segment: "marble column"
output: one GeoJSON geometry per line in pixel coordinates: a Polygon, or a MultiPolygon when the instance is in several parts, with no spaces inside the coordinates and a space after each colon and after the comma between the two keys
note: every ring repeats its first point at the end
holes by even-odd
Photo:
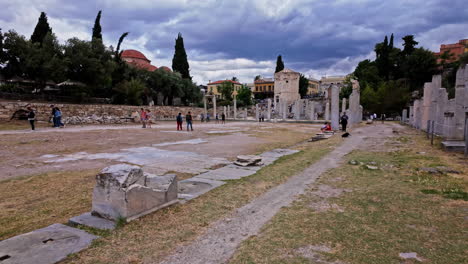
{"type": "Polygon", "coordinates": [[[259,121],[259,106],[257,103],[255,106],[256,110],[256,114],[255,115],[256,121],[259,121]]]}
{"type": "Polygon", "coordinates": [[[207,110],[207,101],[206,103],[207,99],[206,101],[206,96],[203,97],[204,109],[204,114],[206,118],[207,110]]]}
{"type": "Polygon", "coordinates": [[[267,105],[268,103],[267,110],[267,120],[270,121],[271,121],[271,109],[272,111],[271,106],[272,102],[271,99],[267,99],[267,105]]]}
{"type": "Polygon", "coordinates": [[[298,101],[297,99],[293,106],[294,118],[295,120],[299,120],[301,115],[301,110],[302,104],[300,98],[298,101]]]}
{"type": "Polygon", "coordinates": [[[229,104],[227,107],[227,118],[230,118],[231,116],[231,109],[229,104]]]}
{"type": "Polygon", "coordinates": [[[339,130],[339,88],[337,85],[333,85],[331,91],[331,125],[333,130],[339,130]]]}
{"type": "Polygon", "coordinates": [[[216,115],[216,109],[217,111],[216,106],[217,108],[216,103],[216,97],[214,94],[213,99],[213,114],[212,118],[215,119],[216,115]]]}
{"type": "Polygon", "coordinates": [[[309,113],[310,120],[315,120],[315,102],[313,101],[311,101],[309,105],[310,108],[309,113]]]}
{"type": "Polygon", "coordinates": [[[404,123],[406,123],[407,117],[407,109],[403,109],[402,114],[401,122],[402,121],[404,123]]]}
{"type": "Polygon", "coordinates": [[[235,120],[237,117],[237,103],[236,96],[234,96],[234,107],[233,111],[234,109],[234,114],[233,119],[235,120]]]}
{"type": "Polygon", "coordinates": [[[287,118],[287,114],[288,108],[287,102],[283,101],[282,104],[282,115],[284,120],[288,119],[287,118]]]}
{"type": "Polygon", "coordinates": [[[347,102],[346,98],[343,98],[342,101],[342,105],[341,112],[343,115],[346,111],[347,103],[345,102],[347,102]]]}
{"type": "Polygon", "coordinates": [[[226,106],[223,106],[223,113],[225,117],[226,115],[226,106]]]}
{"type": "Polygon", "coordinates": [[[324,117],[325,121],[331,120],[330,119],[330,104],[328,101],[325,106],[325,115],[324,117]]]}
{"type": "Polygon", "coordinates": [[[245,116],[244,115],[244,120],[246,120],[248,115],[248,109],[246,108],[244,108],[245,116]]]}

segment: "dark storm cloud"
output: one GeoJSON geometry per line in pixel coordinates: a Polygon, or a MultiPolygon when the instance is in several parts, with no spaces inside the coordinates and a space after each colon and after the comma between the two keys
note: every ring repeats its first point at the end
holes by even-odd
{"type": "Polygon", "coordinates": [[[150,1],[139,0],[127,1],[122,0],[74,1],[42,0],[18,1],[0,0],[4,8],[0,9],[0,23],[14,28],[27,36],[31,33],[40,11],[46,11],[58,37],[63,40],[70,36],[70,30],[81,37],[89,36],[98,10],[103,10],[102,23],[104,37],[107,44],[114,45],[121,33],[129,31],[130,35],[123,48],[140,48],[156,61],[169,65],[173,50],[174,41],[179,31],[183,34],[193,71],[203,76],[199,80],[229,74],[231,69],[244,70],[245,78],[250,78],[256,75],[255,71],[269,73],[278,54],[283,55],[287,67],[311,73],[322,72],[348,73],[359,60],[369,56],[376,42],[382,41],[385,35],[395,34],[395,44],[400,46],[403,35],[414,34],[422,46],[434,49],[442,42],[453,41],[467,37],[468,9],[464,0],[396,0],[392,1],[368,0],[337,0],[333,1],[311,0],[232,0],[202,0],[192,1],[184,0],[150,1]],[[210,69],[211,73],[203,72],[206,62],[215,60],[218,70],[210,69]],[[242,57],[250,61],[236,60],[242,57]],[[260,61],[270,61],[266,65],[260,61]]]}

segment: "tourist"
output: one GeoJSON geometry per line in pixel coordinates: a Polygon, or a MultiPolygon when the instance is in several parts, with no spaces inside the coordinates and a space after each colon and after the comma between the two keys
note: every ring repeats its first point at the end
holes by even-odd
{"type": "Polygon", "coordinates": [[[177,131],[182,130],[183,130],[182,125],[183,121],[183,117],[182,117],[181,113],[178,113],[178,114],[176,118],[177,126],[177,131]]]}
{"type": "Polygon", "coordinates": [[[35,119],[35,114],[34,110],[30,107],[29,106],[27,107],[28,113],[27,118],[31,126],[32,131],[36,130],[35,129],[35,123],[34,125],[35,119]]]}
{"type": "Polygon", "coordinates": [[[219,118],[218,113],[216,113],[215,118],[216,121],[215,122],[217,125],[219,122],[219,118]]]}
{"type": "Polygon", "coordinates": [[[54,129],[56,127],[58,127],[57,124],[55,116],[55,113],[56,109],[54,105],[50,105],[51,109],[51,121],[53,124],[54,129]]]}
{"type": "Polygon", "coordinates": [[[346,113],[344,113],[341,118],[340,121],[340,122],[342,126],[342,131],[346,132],[348,120],[348,115],[347,117],[346,113]]]}
{"type": "Polygon", "coordinates": [[[64,126],[64,125],[61,121],[62,117],[62,113],[60,109],[57,107],[55,107],[55,118],[56,126],[54,127],[58,127],[63,128],[64,126]]]}
{"type": "Polygon", "coordinates": [[[386,115],[384,113],[383,115],[382,113],[381,118],[382,123],[384,123],[385,119],[386,119],[386,115]]]}
{"type": "Polygon", "coordinates": [[[153,116],[152,111],[151,113],[150,109],[146,109],[147,115],[147,127],[149,128],[153,128],[151,127],[153,116]]]}
{"type": "Polygon", "coordinates": [[[325,124],[321,129],[322,132],[328,131],[332,131],[332,129],[330,123],[326,122],[325,124]]]}
{"type": "Polygon", "coordinates": [[[209,122],[210,120],[210,115],[208,112],[206,115],[206,122],[209,122]]]}
{"type": "Polygon", "coordinates": [[[221,119],[222,124],[225,124],[225,121],[226,117],[224,113],[222,113],[221,118],[221,119]]]}
{"type": "Polygon", "coordinates": [[[201,122],[204,122],[205,118],[205,117],[204,113],[201,113],[200,116],[201,122]]]}
{"type": "Polygon", "coordinates": [[[186,116],[185,116],[187,124],[187,131],[189,131],[189,126],[190,128],[190,130],[193,131],[192,122],[192,116],[190,110],[186,116]]]}
{"type": "Polygon", "coordinates": [[[146,111],[142,108],[139,110],[141,110],[140,113],[140,119],[142,123],[142,128],[146,128],[146,123],[147,115],[146,111]]]}

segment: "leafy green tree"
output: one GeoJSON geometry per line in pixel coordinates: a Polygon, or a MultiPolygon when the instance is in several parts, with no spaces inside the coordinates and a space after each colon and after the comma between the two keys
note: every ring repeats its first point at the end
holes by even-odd
{"type": "Polygon", "coordinates": [[[392,49],[393,49],[394,45],[394,36],[392,32],[389,43],[389,48],[392,49]]]}
{"type": "Polygon", "coordinates": [[[114,88],[115,94],[113,99],[114,103],[133,105],[142,105],[142,100],[141,96],[146,87],[143,82],[137,79],[132,79],[129,81],[124,81],[120,83],[114,88]]]}
{"type": "Polygon", "coordinates": [[[277,58],[275,73],[276,73],[283,70],[284,68],[284,64],[282,58],[282,57],[280,54],[277,58]]]}
{"type": "Polygon", "coordinates": [[[56,82],[64,81],[65,75],[65,69],[63,61],[63,49],[62,47],[53,33],[49,32],[45,36],[40,46],[38,43],[31,45],[31,51],[28,55],[26,62],[26,70],[28,78],[35,80],[39,84],[39,88],[45,88],[47,81],[52,80],[56,82]]]}
{"type": "Polygon", "coordinates": [[[255,75],[254,81],[256,81],[260,79],[261,79],[261,75],[257,75],[256,77],[255,75]]]}
{"type": "Polygon", "coordinates": [[[239,79],[238,78],[234,76],[234,78],[233,76],[231,80],[237,82],[239,82],[239,79]]]}
{"type": "Polygon", "coordinates": [[[3,64],[4,62],[4,58],[3,43],[3,38],[4,40],[3,34],[1,30],[1,27],[0,30],[0,64],[3,64]]]}
{"type": "Polygon", "coordinates": [[[191,79],[191,77],[189,73],[189,64],[187,59],[187,55],[185,50],[183,38],[181,34],[182,33],[179,33],[175,44],[175,51],[174,56],[172,62],[172,68],[174,72],[179,72],[184,79],[191,79]]]}
{"type": "Polygon", "coordinates": [[[252,99],[252,92],[250,88],[249,88],[245,85],[243,85],[238,91],[236,98],[239,103],[239,106],[249,106],[253,104],[252,99]]]}
{"type": "Polygon", "coordinates": [[[309,80],[302,74],[300,74],[299,87],[299,94],[303,97],[307,95],[309,84],[309,80]]]}
{"type": "Polygon", "coordinates": [[[100,10],[97,15],[95,21],[94,26],[92,32],[92,39],[100,39],[102,42],[102,29],[100,23],[101,16],[102,10],[100,10]]]}
{"type": "Polygon", "coordinates": [[[180,83],[182,87],[182,91],[181,100],[184,105],[195,104],[199,103],[202,99],[202,95],[200,90],[197,85],[196,85],[189,79],[182,79],[178,82],[180,83]]]}
{"type": "Polygon", "coordinates": [[[19,77],[26,77],[26,66],[29,54],[31,53],[32,46],[30,42],[23,36],[12,30],[11,30],[4,34],[3,50],[4,49],[3,57],[3,61],[5,65],[1,70],[6,78],[19,77]]]}
{"type": "Polygon", "coordinates": [[[414,40],[414,35],[408,35],[404,37],[401,39],[405,42],[403,44],[404,48],[403,51],[403,55],[408,56],[412,54],[415,50],[416,45],[418,45],[418,42],[414,40]]]}
{"type": "Polygon", "coordinates": [[[402,66],[403,71],[408,82],[410,86],[410,91],[422,90],[423,86],[425,82],[431,81],[432,77],[437,71],[437,62],[436,58],[432,52],[423,48],[417,48],[410,54],[412,55],[407,56],[402,66]]]}
{"type": "Polygon", "coordinates": [[[31,42],[34,43],[38,43],[41,45],[45,37],[48,33],[52,33],[52,29],[49,25],[47,17],[45,13],[41,12],[40,16],[37,23],[32,35],[31,36],[31,42]]]}
{"type": "Polygon", "coordinates": [[[218,86],[218,90],[221,94],[223,99],[226,101],[230,102],[233,100],[232,95],[232,94],[234,91],[234,87],[233,83],[228,81],[224,81],[218,86]]]}
{"type": "Polygon", "coordinates": [[[354,72],[354,77],[359,81],[361,86],[365,86],[367,84],[371,86],[372,87],[376,87],[382,80],[382,79],[379,74],[379,72],[375,64],[375,62],[368,60],[364,60],[359,63],[354,72]]]}

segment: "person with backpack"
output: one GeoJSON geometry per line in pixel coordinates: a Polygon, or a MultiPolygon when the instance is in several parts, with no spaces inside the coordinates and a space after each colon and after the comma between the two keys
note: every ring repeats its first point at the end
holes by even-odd
{"type": "Polygon", "coordinates": [[[348,120],[349,119],[347,115],[346,114],[345,112],[341,117],[340,122],[342,126],[342,131],[346,132],[347,128],[348,120]]]}
{"type": "Polygon", "coordinates": [[[182,130],[183,130],[182,125],[183,121],[183,117],[182,117],[181,113],[178,113],[178,114],[176,118],[177,126],[177,131],[182,130]]]}
{"type": "Polygon", "coordinates": [[[192,116],[190,110],[187,115],[185,117],[187,124],[187,131],[189,131],[189,126],[192,132],[193,131],[192,122],[193,118],[192,120],[192,116]]]}
{"type": "Polygon", "coordinates": [[[31,126],[32,131],[36,130],[35,129],[35,114],[34,110],[30,107],[27,107],[28,113],[27,118],[31,126]]]}

